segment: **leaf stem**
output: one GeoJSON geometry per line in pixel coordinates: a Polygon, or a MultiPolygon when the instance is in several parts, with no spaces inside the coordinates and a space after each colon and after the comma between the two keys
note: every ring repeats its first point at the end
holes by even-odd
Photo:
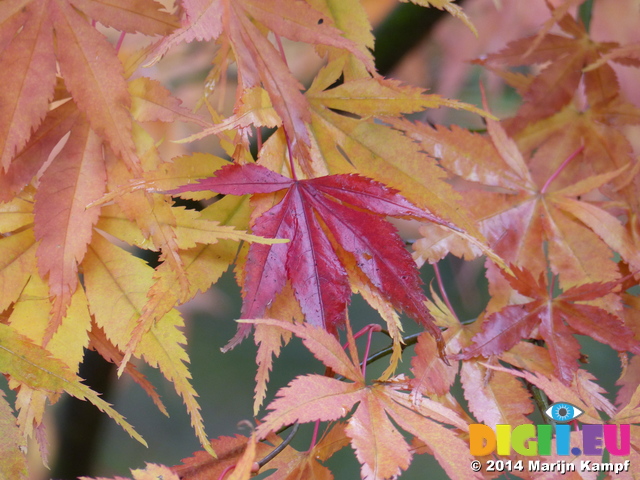
{"type": "MultiPolygon", "coordinates": [[[[384,331],[379,324],[368,324],[355,334],[354,333],[353,339],[355,340],[361,336],[368,332],[368,339],[365,351],[364,359],[367,359],[369,354],[370,349],[371,339],[372,332],[382,332],[384,331]]],[[[367,363],[364,361],[360,363],[360,364],[362,370],[363,378],[366,373],[366,367],[367,363]]],[[[346,350],[348,346],[348,342],[343,345],[343,349],[346,350]]],[[[389,335],[389,333],[385,331],[386,334],[389,335]]]]}
{"type": "Polygon", "coordinates": [[[296,181],[298,180],[294,165],[290,140],[284,125],[282,126],[287,146],[288,156],[289,160],[289,164],[291,172],[292,178],[295,182],[296,181]]]}
{"type": "Polygon", "coordinates": [[[445,289],[438,265],[438,262],[433,264],[433,266],[437,282],[439,287],[440,292],[446,305],[454,317],[459,323],[459,320],[451,304],[445,289]]]}
{"type": "Polygon", "coordinates": [[[278,46],[279,51],[285,65],[288,69],[288,64],[284,50],[280,36],[276,33],[274,33],[275,39],[278,46]]]}
{"type": "Polygon", "coordinates": [[[119,51],[122,45],[124,39],[126,35],[126,32],[121,32],[117,43],[115,47],[116,52],[120,52],[119,51]]]}
{"type": "Polygon", "coordinates": [[[315,446],[316,445],[319,431],[320,420],[316,420],[309,449],[308,451],[311,452],[312,450],[315,446]]]}
{"type": "MultiPolygon", "coordinates": [[[[292,151],[290,139],[288,135],[287,131],[284,125],[282,127],[285,137],[289,159],[289,163],[292,177],[293,180],[297,181],[297,175],[294,167],[292,151]]],[[[274,32],[275,39],[278,46],[279,51],[285,65],[288,69],[288,64],[282,43],[280,36],[274,32]]]]}
{"type": "Polygon", "coordinates": [[[549,186],[559,175],[562,171],[568,164],[572,160],[579,154],[584,150],[584,145],[582,145],[571,154],[567,157],[554,173],[549,177],[541,189],[540,193],[545,194],[549,186]]]}
{"type": "MultiPolygon", "coordinates": [[[[368,332],[368,336],[366,346],[365,348],[364,359],[367,359],[369,356],[370,348],[371,344],[372,334],[374,330],[373,328],[370,328],[368,332]]],[[[367,363],[365,362],[364,361],[361,367],[363,378],[366,377],[366,369],[367,363]]]]}
{"type": "MultiPolygon", "coordinates": [[[[353,338],[355,340],[362,336],[366,333],[370,331],[382,332],[382,327],[378,324],[373,323],[367,325],[361,329],[361,330],[354,334],[353,338]]],[[[345,349],[347,348],[347,344],[346,344],[342,347],[345,349]]]]}
{"type": "Polygon", "coordinates": [[[234,469],[235,469],[236,465],[230,465],[222,471],[222,472],[218,478],[218,480],[223,480],[224,478],[227,474],[228,473],[234,469]]]}
{"type": "MultiPolygon", "coordinates": [[[[392,344],[366,357],[360,364],[361,368],[366,361],[366,366],[385,357],[393,353],[393,344],[392,344]]],[[[408,347],[417,343],[419,337],[423,332],[419,332],[402,337],[401,350],[403,351],[408,347]]],[[[469,320],[461,321],[461,325],[468,325],[478,320],[474,318],[469,320]]],[[[345,377],[338,375],[333,378],[340,380],[345,380],[345,377]]],[[[384,333],[388,336],[390,336],[388,331],[381,329],[380,332],[384,333]]]]}

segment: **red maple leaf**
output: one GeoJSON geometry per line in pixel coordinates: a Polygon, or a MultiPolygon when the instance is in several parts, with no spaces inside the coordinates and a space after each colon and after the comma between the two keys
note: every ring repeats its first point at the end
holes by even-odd
{"type": "MultiPolygon", "coordinates": [[[[270,238],[286,238],[291,242],[269,246],[251,244],[248,252],[243,290],[244,301],[241,314],[243,318],[259,318],[289,279],[307,322],[333,332],[345,322],[345,312],[351,296],[347,270],[354,267],[362,272],[381,297],[426,327],[437,340],[441,353],[443,345],[442,337],[424,303],[426,299],[414,261],[393,226],[385,220],[385,216],[425,219],[458,231],[457,227],[433,214],[419,209],[393,189],[371,179],[354,174],[326,176],[301,180],[291,179],[256,164],[234,165],[221,168],[215,176],[174,190],[172,194],[204,190],[234,195],[271,193],[286,190],[285,194],[277,204],[257,218],[252,227],[255,234],[270,238]]],[[[250,326],[240,325],[239,338],[247,334],[250,326]]]]}
{"type": "Polygon", "coordinates": [[[640,344],[634,338],[633,332],[616,316],[597,306],[581,303],[601,298],[611,292],[619,282],[589,283],[570,288],[554,298],[542,275],[537,281],[528,270],[510,266],[516,276],[505,275],[512,287],[520,293],[532,299],[529,303],[510,305],[489,316],[482,327],[482,331],[473,338],[474,343],[460,356],[465,359],[480,355],[486,356],[499,354],[512,348],[523,338],[542,338],[546,343],[558,377],[566,384],[570,384],[578,367],[576,360],[580,357],[580,345],[574,334],[587,335],[602,343],[607,344],[617,351],[629,351],[640,354],[640,344]]]}

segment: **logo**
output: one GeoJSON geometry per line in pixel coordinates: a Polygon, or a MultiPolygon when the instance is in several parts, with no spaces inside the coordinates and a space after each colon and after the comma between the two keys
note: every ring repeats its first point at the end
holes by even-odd
{"type": "Polygon", "coordinates": [[[559,402],[552,405],[544,412],[547,417],[551,420],[560,423],[566,423],[574,420],[584,413],[582,410],[568,403],[559,402]]]}
{"type": "Polygon", "coordinates": [[[584,413],[580,408],[565,402],[559,402],[550,406],[544,413],[554,423],[541,425],[525,424],[519,425],[514,428],[510,425],[496,425],[495,431],[489,426],[482,424],[473,424],[469,426],[470,442],[470,453],[474,456],[485,456],[494,452],[500,455],[510,455],[512,451],[524,456],[533,456],[538,455],[549,456],[555,453],[560,456],[570,456],[587,455],[602,456],[605,450],[615,456],[628,456],[630,452],[630,424],[582,424],[580,430],[582,437],[582,449],[578,447],[571,447],[571,426],[567,423],[576,419],[584,413]],[[552,440],[555,436],[555,452],[552,452],[552,440]]]}

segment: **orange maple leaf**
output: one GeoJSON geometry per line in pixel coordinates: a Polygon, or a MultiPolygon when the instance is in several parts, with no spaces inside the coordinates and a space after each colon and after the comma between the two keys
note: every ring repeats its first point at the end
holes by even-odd
{"type": "Polygon", "coordinates": [[[349,52],[359,59],[371,73],[375,72],[371,57],[358,48],[356,43],[342,36],[342,32],[333,26],[332,20],[302,1],[264,0],[210,0],[203,2],[183,1],[185,15],[183,27],[161,41],[156,49],[154,63],[170,48],[178,43],[199,40],[215,40],[223,36],[230,44],[240,73],[239,80],[244,90],[263,85],[268,93],[274,108],[282,120],[285,129],[291,137],[292,152],[301,162],[303,168],[307,174],[312,174],[310,149],[311,141],[307,125],[311,121],[308,101],[301,92],[302,84],[291,74],[284,58],[258,26],[263,26],[275,33],[292,40],[335,47],[349,52]]]}
{"type": "Polygon", "coordinates": [[[32,0],[20,2],[1,2],[0,7],[0,18],[6,19],[0,26],[0,32],[10,36],[17,31],[0,56],[0,69],[3,73],[4,84],[0,92],[0,156],[0,165],[7,171],[14,156],[24,145],[46,114],[56,86],[56,70],[58,64],[66,85],[80,109],[86,116],[92,128],[134,169],[139,167],[131,134],[131,118],[127,110],[131,101],[123,75],[123,68],[114,49],[102,34],[89,24],[81,12],[102,23],[129,32],[139,31],[149,35],[166,34],[178,25],[173,15],[160,11],[160,5],[151,0],[137,2],[135,11],[128,7],[129,2],[118,0],[108,4],[75,0],[32,0]]]}
{"type": "Polygon", "coordinates": [[[618,282],[609,282],[601,284],[588,283],[568,289],[554,298],[542,274],[537,282],[529,271],[513,266],[516,277],[507,276],[510,285],[521,294],[532,299],[531,302],[507,306],[487,318],[483,324],[482,332],[474,337],[474,343],[459,357],[465,359],[480,355],[487,356],[499,354],[513,347],[523,338],[542,338],[548,346],[557,376],[568,385],[572,382],[578,367],[577,361],[581,347],[574,334],[588,335],[602,343],[608,344],[616,350],[640,353],[640,342],[634,339],[632,331],[616,316],[599,307],[585,303],[599,298],[611,292],[618,282]]]}
{"type": "Polygon", "coordinates": [[[447,473],[453,479],[480,478],[466,467],[467,463],[459,459],[469,449],[453,430],[444,427],[439,422],[454,426],[463,431],[467,429],[467,425],[456,412],[427,398],[422,398],[418,405],[412,402],[409,394],[400,391],[409,388],[407,382],[399,377],[367,385],[363,376],[348,323],[347,328],[350,356],[346,354],[337,339],[322,329],[307,324],[297,325],[276,320],[262,319],[247,322],[277,326],[297,335],[312,353],[334,372],[345,377],[349,382],[318,375],[307,375],[298,377],[278,392],[277,398],[268,407],[271,411],[257,429],[257,438],[263,438],[280,427],[298,422],[333,421],[347,416],[354,406],[358,405],[347,421],[346,433],[362,466],[362,478],[371,480],[388,478],[397,475],[409,465],[412,455],[411,449],[391,419],[404,430],[428,444],[447,473]]]}
{"type": "MultiPolygon", "coordinates": [[[[583,282],[611,281],[619,278],[617,265],[611,259],[611,250],[618,252],[625,260],[636,268],[640,268],[640,253],[620,220],[599,206],[581,197],[620,175],[625,168],[585,178],[572,184],[556,186],[561,174],[566,175],[567,168],[581,157],[582,147],[575,151],[546,178],[538,179],[531,170],[518,146],[506,133],[498,122],[488,120],[489,138],[455,127],[449,129],[399,122],[431,154],[439,158],[442,165],[454,175],[466,181],[459,188],[464,191],[463,202],[478,222],[492,249],[505,260],[529,269],[536,276],[550,267],[553,273],[559,275],[560,284],[566,289],[583,282]],[[545,240],[549,251],[544,251],[545,240]]],[[[430,249],[440,241],[451,242],[458,239],[446,238],[431,226],[426,226],[422,229],[428,240],[417,240],[414,248],[420,256],[434,260],[430,249]]],[[[495,286],[504,283],[499,275],[490,269],[490,280],[495,286]]],[[[496,301],[500,298],[494,290],[496,301]]]]}

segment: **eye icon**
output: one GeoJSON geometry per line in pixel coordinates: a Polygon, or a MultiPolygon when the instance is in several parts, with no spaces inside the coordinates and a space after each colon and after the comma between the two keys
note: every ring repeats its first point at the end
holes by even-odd
{"type": "Polygon", "coordinates": [[[562,423],[566,423],[571,421],[577,418],[584,413],[582,410],[577,407],[565,402],[559,402],[552,405],[544,412],[547,417],[556,422],[562,423]]]}

